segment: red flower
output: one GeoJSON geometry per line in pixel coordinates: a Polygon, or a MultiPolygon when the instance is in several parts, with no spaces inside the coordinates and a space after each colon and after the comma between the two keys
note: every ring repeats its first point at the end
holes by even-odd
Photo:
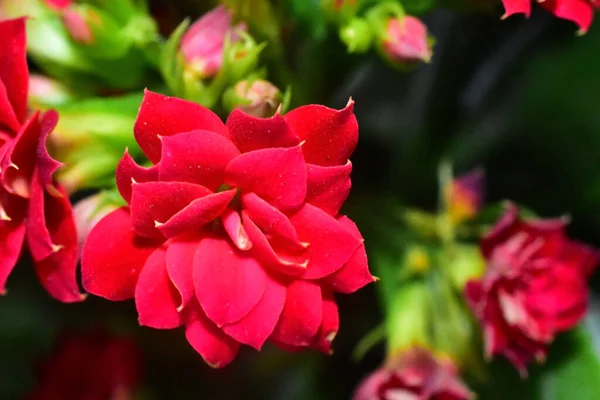
{"type": "Polygon", "coordinates": [[[400,399],[439,400],[470,400],[473,395],[460,379],[456,366],[448,359],[435,358],[429,351],[419,348],[413,348],[396,357],[390,364],[382,367],[363,380],[354,395],[352,400],[385,400],[400,399]]]}
{"type": "MultiPolygon", "coordinates": [[[[580,29],[580,33],[584,33],[588,31],[593,20],[595,9],[600,6],[598,2],[594,0],[546,0],[538,3],[544,8],[557,17],[567,20],[572,21],[578,25],[580,29]]],[[[503,0],[505,10],[504,19],[514,14],[523,14],[528,18],[531,13],[531,0],[503,0]]]]}
{"type": "Polygon", "coordinates": [[[221,67],[223,59],[223,52],[226,39],[231,43],[238,41],[239,37],[236,31],[245,31],[246,27],[244,23],[240,23],[232,27],[232,16],[230,11],[224,6],[219,6],[204,15],[193,24],[182,38],[180,49],[185,59],[187,71],[198,78],[210,78],[217,74],[221,67]]]}
{"type": "Polygon", "coordinates": [[[27,100],[29,75],[26,60],[25,19],[0,21],[0,37],[4,38],[0,44],[0,255],[0,291],[4,291],[6,282],[19,257],[26,239],[38,277],[48,292],[57,299],[66,302],[82,301],[75,277],[77,261],[77,237],[70,203],[64,191],[52,178],[53,173],[62,165],[50,157],[46,149],[46,139],[57,123],[58,115],[53,111],[28,115],[27,100]]]}
{"type": "Polygon", "coordinates": [[[375,279],[369,273],[362,237],[352,221],[338,213],[350,190],[351,163],[347,160],[357,144],[358,129],[351,101],[344,110],[337,111],[318,105],[301,106],[285,115],[262,119],[234,109],[225,125],[211,111],[193,103],[146,91],[134,128],[135,138],[154,166],[142,169],[126,153],[116,169],[117,186],[130,207],[118,209],[101,220],[91,232],[84,246],[82,257],[83,285],[90,292],[114,301],[135,298],[140,324],[161,329],[175,328],[185,324],[187,339],[210,365],[221,368],[234,358],[241,342],[259,350],[268,338],[286,348],[313,347],[329,353],[331,340],[338,330],[338,314],[333,292],[351,293],[375,279]]]}
{"type": "Polygon", "coordinates": [[[35,388],[25,399],[30,400],[104,400],[108,399],[119,400],[126,400],[133,399],[134,391],[140,380],[141,362],[141,354],[135,342],[125,337],[114,337],[102,332],[91,332],[81,335],[69,335],[63,337],[56,351],[40,365],[38,376],[38,383],[35,388]]]}
{"type": "Polygon", "coordinates": [[[541,360],[545,357],[548,345],[558,332],[572,329],[586,313],[588,292],[586,281],[600,259],[600,253],[596,250],[567,238],[564,231],[565,220],[545,220],[525,221],[519,218],[517,208],[512,205],[493,229],[481,242],[481,249],[487,261],[487,272],[482,280],[467,282],[466,295],[471,307],[483,326],[487,357],[500,353],[508,358],[522,374],[526,374],[526,366],[534,358],[541,360]]]}
{"type": "Polygon", "coordinates": [[[429,62],[432,55],[431,43],[428,37],[427,28],[418,18],[411,16],[407,16],[400,18],[390,18],[387,22],[386,35],[382,43],[382,48],[387,58],[394,62],[401,63],[413,63],[421,61],[429,62]]]}

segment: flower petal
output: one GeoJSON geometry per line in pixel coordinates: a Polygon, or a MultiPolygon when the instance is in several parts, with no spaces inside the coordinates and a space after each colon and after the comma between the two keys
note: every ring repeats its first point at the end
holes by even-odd
{"type": "Polygon", "coordinates": [[[171,281],[179,292],[181,299],[178,309],[180,311],[194,299],[193,268],[193,260],[201,239],[197,235],[186,237],[180,237],[167,243],[166,258],[166,264],[167,272],[171,281]]]}
{"type": "Polygon", "coordinates": [[[266,237],[260,230],[245,211],[242,211],[242,218],[245,230],[252,244],[252,254],[262,263],[274,270],[289,276],[300,276],[306,272],[307,260],[302,254],[295,254],[287,252],[282,252],[282,254],[276,253],[266,237]]]}
{"type": "Polygon", "coordinates": [[[331,274],[344,266],[362,242],[346,229],[344,225],[328,214],[316,207],[306,204],[298,213],[291,217],[291,221],[295,227],[301,242],[309,243],[308,252],[309,261],[306,272],[303,276],[304,279],[319,279],[331,274]]]}
{"type": "Polygon", "coordinates": [[[127,300],[134,297],[135,287],[139,274],[147,259],[160,243],[155,242],[136,236],[133,230],[128,208],[119,208],[106,216],[92,229],[84,245],[82,253],[82,283],[86,291],[113,301],[127,300]]]}
{"type": "Polygon", "coordinates": [[[161,159],[161,142],[159,137],[171,136],[183,132],[187,132],[198,129],[215,132],[228,138],[227,129],[218,116],[208,109],[192,102],[155,93],[145,90],[143,99],[134,127],[134,137],[148,158],[155,164],[161,159]]]}
{"type": "Polygon", "coordinates": [[[25,225],[17,221],[8,221],[0,220],[0,254],[3,254],[0,258],[0,294],[4,294],[6,282],[9,276],[16,264],[20,256],[25,236],[25,225]]]}
{"type": "Polygon", "coordinates": [[[260,300],[266,290],[267,275],[261,266],[255,259],[244,256],[225,239],[213,237],[204,237],[201,242],[195,255],[193,277],[196,296],[202,308],[208,317],[219,327],[236,322],[248,315],[260,300]]]}
{"type": "Polygon", "coordinates": [[[8,98],[18,119],[21,123],[25,120],[27,112],[27,104],[29,73],[26,58],[26,34],[25,17],[16,19],[0,21],[0,37],[4,38],[3,44],[0,48],[0,80],[5,86],[8,98]]]}
{"type": "Polygon", "coordinates": [[[40,182],[45,189],[55,189],[53,186],[53,174],[64,164],[52,158],[48,152],[47,145],[47,139],[57,125],[59,116],[57,112],[53,110],[49,110],[40,116],[40,131],[37,144],[35,165],[37,165],[40,182]]]}
{"type": "Polygon", "coordinates": [[[149,256],[140,273],[138,279],[135,289],[135,300],[136,306],[139,316],[138,320],[140,325],[160,329],[170,329],[178,327],[182,324],[182,318],[177,309],[181,303],[181,299],[177,290],[170,280],[167,273],[166,260],[166,249],[159,247],[149,256]]]}
{"type": "Polygon", "coordinates": [[[307,163],[325,166],[330,166],[346,164],[348,159],[353,152],[358,142],[358,124],[353,111],[354,103],[351,99],[343,110],[336,110],[320,105],[306,105],[290,111],[284,117],[295,133],[302,140],[306,141],[302,148],[307,163]]]}
{"type": "Polygon", "coordinates": [[[228,205],[236,194],[236,189],[225,191],[208,195],[194,200],[170,218],[163,224],[158,225],[158,229],[165,237],[169,238],[198,229],[219,217],[226,209],[228,205]]]}
{"type": "Polygon", "coordinates": [[[525,14],[526,17],[529,17],[531,13],[531,0],[502,0],[505,9],[505,13],[502,18],[506,18],[514,14],[525,14]]]}
{"type": "Polygon", "coordinates": [[[237,248],[243,251],[249,250],[252,246],[252,243],[247,234],[246,230],[241,222],[241,218],[238,212],[232,209],[227,209],[221,218],[223,226],[225,230],[234,244],[237,248]]]}
{"type": "Polygon", "coordinates": [[[278,113],[269,118],[260,118],[247,114],[239,109],[234,109],[227,119],[226,124],[233,142],[242,153],[250,152],[258,149],[284,147],[292,147],[299,144],[300,140],[288,125],[284,118],[278,113]]]}
{"type": "Polygon", "coordinates": [[[20,123],[16,115],[12,105],[8,96],[6,87],[0,78],[0,126],[6,127],[13,132],[17,132],[20,128],[20,123]]]}
{"type": "Polygon", "coordinates": [[[207,318],[202,310],[197,304],[193,304],[190,308],[186,322],[186,337],[191,346],[200,354],[207,364],[214,368],[222,368],[231,362],[236,356],[240,347],[239,343],[224,333],[218,328],[207,318]]]}
{"type": "Polygon", "coordinates": [[[236,323],[224,325],[223,329],[229,336],[242,343],[251,346],[259,351],[269,336],[270,336],[278,322],[284,306],[286,294],[285,286],[268,276],[265,292],[259,303],[252,310],[249,314],[236,323]]]}
{"type": "MultiPolygon", "coordinates": [[[[76,275],[79,251],[77,234],[70,201],[67,194],[62,187],[55,188],[62,197],[56,197],[46,193],[44,197],[44,206],[47,211],[43,223],[46,227],[52,241],[55,245],[53,252],[43,259],[34,260],[34,268],[40,281],[47,291],[55,298],[63,302],[76,302],[81,301],[86,297],[80,293],[76,275]]],[[[35,233],[28,224],[27,237],[35,233]]],[[[36,190],[36,183],[32,189],[32,195],[36,190]]]]}
{"type": "Polygon", "coordinates": [[[321,324],[313,345],[315,349],[327,354],[332,354],[333,352],[331,345],[339,329],[339,317],[337,304],[332,292],[328,291],[323,291],[322,318],[321,324]]]}
{"type": "MultiPolygon", "coordinates": [[[[332,274],[323,279],[329,284],[332,290],[336,292],[347,293],[352,293],[366,285],[375,281],[375,279],[371,274],[368,267],[368,262],[364,244],[360,244],[348,262],[343,267],[332,274]]],[[[356,225],[347,216],[343,216],[337,219],[342,225],[358,239],[362,241],[362,237],[356,225]]]]}
{"type": "Polygon", "coordinates": [[[231,160],[241,154],[231,141],[216,133],[202,130],[196,130],[162,138],[162,154],[159,172],[160,181],[183,181],[200,184],[214,191],[223,183],[225,168],[231,160]]]}
{"type": "Polygon", "coordinates": [[[62,244],[53,242],[52,233],[48,221],[51,217],[55,225],[61,223],[61,219],[69,217],[72,219],[72,213],[70,216],[65,213],[71,213],[71,209],[70,204],[68,210],[61,209],[57,210],[53,210],[50,205],[55,202],[47,204],[51,197],[44,189],[41,185],[37,171],[34,171],[29,189],[29,204],[26,221],[27,231],[27,238],[29,250],[34,260],[38,261],[48,257],[59,249],[62,244]],[[61,214],[55,217],[56,212],[61,214]]]}
{"type": "Polygon", "coordinates": [[[137,183],[132,186],[132,193],[130,205],[131,211],[131,219],[135,230],[138,235],[149,237],[163,237],[157,226],[165,223],[175,215],[195,200],[206,196],[213,193],[210,190],[200,185],[184,182],[145,182],[143,183],[137,183]]]}
{"type": "Polygon", "coordinates": [[[311,164],[307,165],[308,176],[307,193],[306,202],[311,204],[319,208],[333,216],[337,215],[341,207],[349,195],[351,187],[351,183],[350,174],[352,170],[352,165],[349,160],[345,165],[341,165],[330,167],[325,167],[311,164]]]}
{"type": "Polygon", "coordinates": [[[287,241],[291,244],[295,244],[299,248],[303,248],[302,244],[299,242],[296,231],[288,217],[280,211],[254,193],[247,193],[242,196],[242,201],[243,209],[252,220],[264,233],[278,237],[287,241]]]}
{"type": "Polygon", "coordinates": [[[272,337],[275,341],[294,346],[310,346],[319,330],[321,324],[323,312],[323,307],[321,289],[317,283],[301,280],[296,280],[287,287],[285,305],[278,324],[273,332],[272,337]]]}
{"type": "Polygon", "coordinates": [[[307,178],[306,166],[300,146],[289,148],[272,148],[258,150],[243,154],[232,160],[226,168],[225,183],[239,188],[246,192],[253,192],[282,211],[297,209],[303,203],[306,196],[307,178]]]}
{"type": "Polygon", "coordinates": [[[127,149],[122,158],[117,165],[115,174],[116,178],[116,184],[120,194],[127,203],[131,203],[132,183],[138,183],[149,182],[158,180],[158,166],[154,166],[149,168],[145,168],[138,165],[129,154],[127,149]]]}
{"type": "Polygon", "coordinates": [[[593,21],[595,11],[594,6],[590,1],[584,0],[547,0],[540,2],[540,5],[557,17],[560,18],[571,21],[577,24],[582,34],[588,31],[593,21]]]}

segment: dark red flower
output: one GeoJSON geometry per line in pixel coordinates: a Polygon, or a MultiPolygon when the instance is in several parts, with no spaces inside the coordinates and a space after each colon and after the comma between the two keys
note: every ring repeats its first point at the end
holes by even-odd
{"type": "Polygon", "coordinates": [[[133,394],[141,379],[141,354],[135,342],[129,338],[112,336],[104,332],[97,332],[74,335],[76,334],[65,335],[61,340],[55,352],[41,363],[38,373],[38,383],[33,391],[24,398],[27,400],[128,400],[134,398],[133,394]]]}
{"type": "Polygon", "coordinates": [[[69,199],[62,187],[53,180],[53,173],[62,165],[50,157],[46,149],[46,139],[57,123],[58,115],[53,110],[45,113],[34,112],[28,116],[27,102],[29,75],[26,60],[25,19],[0,21],[0,35],[3,39],[0,44],[0,255],[0,291],[4,291],[6,282],[20,255],[23,244],[26,240],[40,281],[52,296],[64,302],[73,302],[82,300],[75,277],[77,261],[77,236],[69,199]]]}
{"type": "MultiPolygon", "coordinates": [[[[595,11],[600,5],[596,0],[547,0],[538,2],[541,6],[554,15],[559,18],[571,21],[579,25],[580,33],[584,33],[588,31],[592,23],[595,11]]],[[[530,17],[532,0],[503,0],[505,10],[504,19],[514,14],[523,14],[527,17],[530,17]]]]}
{"type": "Polygon", "coordinates": [[[136,140],[154,166],[142,169],[126,152],[117,168],[116,177],[119,191],[130,206],[113,211],[95,226],[85,243],[82,256],[83,285],[90,292],[114,301],[135,298],[140,324],[160,329],[185,326],[187,339],[210,365],[221,368],[234,358],[241,342],[259,350],[268,338],[285,347],[311,347],[329,352],[331,342],[338,329],[338,314],[333,292],[350,293],[374,280],[369,271],[362,237],[353,222],[338,212],[349,192],[351,165],[348,159],[357,144],[358,128],[351,102],[340,112],[317,104],[301,107],[285,114],[262,119],[234,109],[225,124],[211,111],[196,104],[146,91],[134,129],[136,140]]]}
{"type": "Polygon", "coordinates": [[[361,382],[352,399],[357,400],[393,400],[397,399],[416,400],[470,400],[473,395],[460,379],[457,368],[451,360],[434,357],[429,351],[417,347],[406,351],[395,357],[391,362],[377,370],[361,382]]]}
{"type": "Polygon", "coordinates": [[[558,332],[572,329],[586,313],[588,297],[587,279],[600,260],[600,254],[597,250],[567,238],[565,232],[566,223],[563,219],[526,221],[519,218],[517,208],[511,204],[506,213],[492,230],[481,242],[481,250],[487,262],[487,272],[481,280],[467,282],[466,295],[473,311],[483,326],[486,356],[501,354],[508,358],[522,374],[526,374],[526,366],[533,359],[543,360],[549,344],[558,332]]]}

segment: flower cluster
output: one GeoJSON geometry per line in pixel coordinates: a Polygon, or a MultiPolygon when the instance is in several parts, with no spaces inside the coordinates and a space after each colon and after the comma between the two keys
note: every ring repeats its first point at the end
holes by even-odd
{"type": "Polygon", "coordinates": [[[135,298],[140,324],[160,329],[169,329],[184,325],[188,341],[211,366],[222,367],[235,358],[241,343],[260,349],[267,339],[286,348],[313,348],[327,352],[338,329],[338,314],[333,292],[351,293],[374,280],[369,272],[362,238],[353,221],[338,213],[349,192],[351,165],[348,159],[357,144],[358,128],[351,101],[340,111],[316,105],[300,107],[283,116],[261,119],[237,110],[231,113],[225,124],[212,112],[194,103],[146,91],[134,129],[136,140],[154,166],[142,168],[126,153],[117,168],[116,178],[119,191],[128,204],[103,218],[90,233],[83,249],[82,262],[83,285],[87,291],[114,301],[135,298]]]}
{"type": "Polygon", "coordinates": [[[77,236],[70,202],[62,187],[54,181],[53,174],[62,165],[50,157],[46,149],[46,140],[57,123],[58,115],[53,111],[41,112],[28,110],[27,103],[29,75],[26,58],[25,18],[0,21],[0,37],[5,38],[0,43],[0,234],[0,290],[4,291],[7,280],[18,260],[25,242],[34,261],[34,266],[41,283],[52,296],[64,302],[74,302],[82,300],[75,277],[77,262],[77,236]]]}
{"type": "Polygon", "coordinates": [[[506,213],[493,229],[481,242],[481,250],[487,261],[487,272],[482,279],[468,282],[465,289],[467,298],[475,314],[482,324],[485,342],[485,352],[489,357],[498,353],[508,358],[522,374],[526,374],[528,363],[533,359],[544,360],[549,346],[557,333],[571,329],[580,321],[586,312],[588,296],[587,280],[600,260],[600,251],[567,238],[564,231],[566,222],[562,219],[525,221],[519,218],[517,208],[511,205],[506,213]]]}

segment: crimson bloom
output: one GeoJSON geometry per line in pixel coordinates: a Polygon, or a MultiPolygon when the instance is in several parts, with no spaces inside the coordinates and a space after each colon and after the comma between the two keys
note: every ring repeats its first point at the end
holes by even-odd
{"type": "Polygon", "coordinates": [[[71,334],[63,336],[56,351],[39,365],[38,378],[38,383],[33,391],[24,398],[27,400],[125,400],[134,399],[133,394],[140,381],[141,371],[141,353],[135,342],[129,338],[112,336],[102,331],[94,331],[83,334],[71,334]]]}
{"type": "Polygon", "coordinates": [[[27,102],[29,75],[26,60],[25,19],[0,21],[0,35],[3,39],[0,43],[0,255],[0,291],[4,292],[6,282],[19,257],[25,240],[33,258],[35,270],[42,284],[53,297],[64,302],[73,302],[82,300],[75,277],[77,261],[77,237],[70,202],[62,187],[53,180],[53,174],[62,165],[50,157],[46,149],[46,139],[57,123],[58,115],[53,111],[28,113],[27,102]]]}
{"type": "Polygon", "coordinates": [[[567,238],[565,234],[565,221],[561,219],[524,221],[518,215],[518,209],[511,204],[506,213],[492,230],[481,242],[481,249],[487,261],[487,271],[483,279],[468,282],[465,289],[467,298],[473,311],[483,326],[486,356],[501,354],[509,359],[522,375],[526,375],[526,366],[533,359],[544,360],[548,346],[558,332],[569,330],[579,322],[586,312],[588,297],[587,279],[600,260],[600,254],[597,250],[567,238]]]}
{"type": "Polygon", "coordinates": [[[451,360],[447,359],[436,358],[429,351],[416,347],[402,353],[394,358],[390,363],[377,370],[361,382],[352,399],[357,400],[393,400],[397,399],[416,400],[470,400],[473,395],[460,379],[457,368],[451,360]]]}
{"type": "MultiPolygon", "coordinates": [[[[581,33],[587,32],[592,23],[596,7],[600,7],[600,3],[594,0],[546,0],[538,2],[542,7],[557,17],[563,19],[571,21],[578,25],[581,33]]],[[[504,19],[514,14],[523,14],[528,18],[531,13],[531,0],[503,0],[505,10],[504,19]]]]}
{"type": "Polygon", "coordinates": [[[138,166],[126,152],[116,170],[117,187],[128,205],[109,214],[93,228],[85,243],[82,256],[83,286],[90,292],[114,301],[135,298],[140,324],[160,329],[175,328],[184,325],[188,341],[212,367],[222,367],[234,359],[241,343],[260,349],[267,339],[285,348],[299,349],[311,347],[327,352],[338,329],[338,314],[333,292],[351,293],[374,280],[369,271],[362,237],[353,222],[338,212],[349,192],[351,165],[348,159],[357,144],[358,130],[352,102],[339,111],[318,105],[309,105],[266,119],[251,116],[236,108],[224,123],[212,112],[194,103],[146,91],[134,128],[135,138],[146,155],[155,165],[145,168],[138,166]]]}

